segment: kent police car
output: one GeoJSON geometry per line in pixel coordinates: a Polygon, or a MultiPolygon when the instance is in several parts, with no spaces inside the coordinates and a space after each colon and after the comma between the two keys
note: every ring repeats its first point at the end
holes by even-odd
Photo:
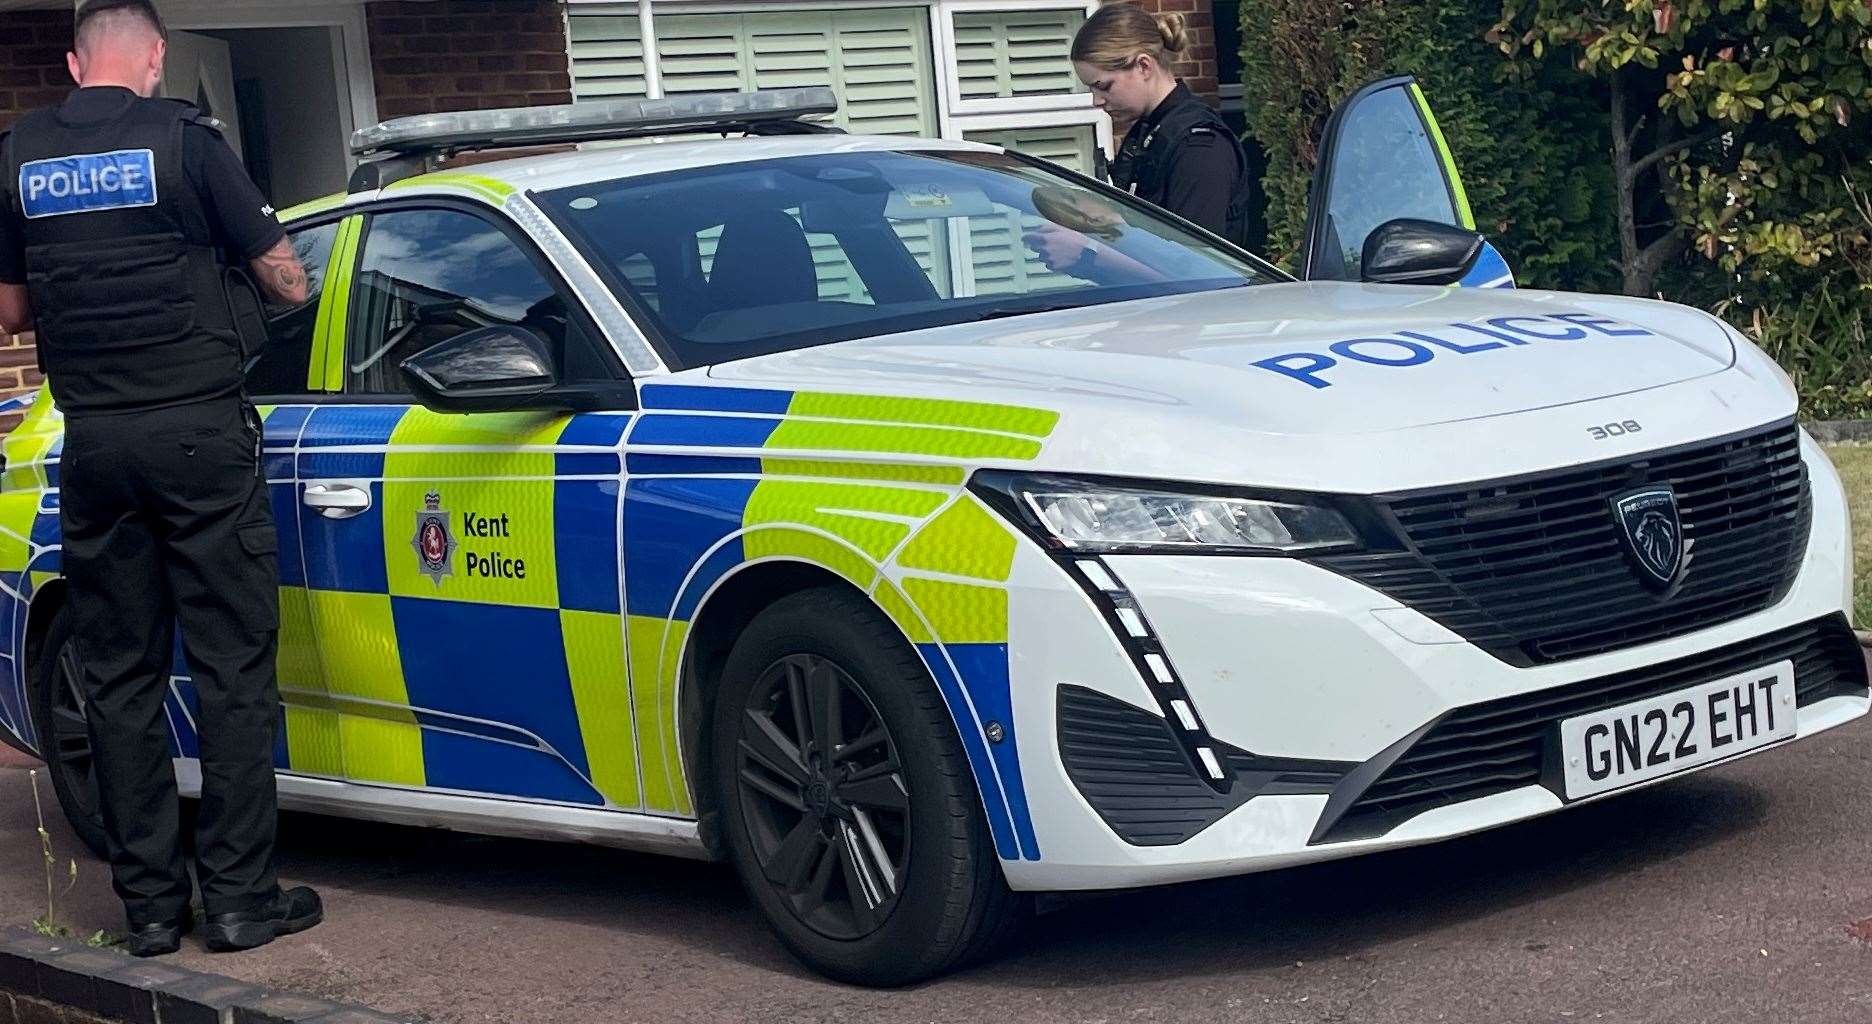
{"type": "MultiPolygon", "coordinates": [[[[1836,472],[1796,423],[1791,383],[1758,349],[1710,315],[1658,301],[1520,290],[1473,227],[1459,178],[1415,83],[1398,78],[1362,90],[1329,123],[1300,281],[1089,179],[987,145],[838,134],[801,117],[832,108],[823,89],[420,117],[362,131],[353,189],[286,215],[317,297],[275,315],[249,387],[264,412],[264,465],[278,521],[281,603],[279,777],[283,805],[337,815],[726,858],[786,946],[830,976],[882,984],[923,978],[990,950],[1027,913],[1032,894],[1201,879],[1416,844],[1517,821],[1799,740],[1867,713],[1867,675],[1849,624],[1848,512],[1836,472]],[[474,149],[618,139],[626,142],[435,171],[436,158],[474,149]],[[1029,249],[1034,232],[1075,232],[1093,254],[1059,271],[1029,249]]],[[[0,514],[0,720],[13,743],[44,754],[73,827],[98,840],[90,755],[59,568],[59,415],[43,395],[8,440],[0,514]]],[[[168,713],[185,792],[199,785],[194,694],[180,653],[168,713]]]]}

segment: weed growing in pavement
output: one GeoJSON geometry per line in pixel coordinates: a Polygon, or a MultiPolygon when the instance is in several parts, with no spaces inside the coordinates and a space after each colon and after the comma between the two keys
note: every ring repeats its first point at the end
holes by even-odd
{"type": "MultiPolygon", "coordinates": [[[[33,770],[28,773],[33,793],[37,831],[40,841],[46,880],[47,908],[45,914],[32,922],[33,929],[40,935],[53,938],[70,938],[75,936],[70,928],[56,920],[56,903],[74,888],[79,874],[75,859],[68,859],[67,864],[65,889],[56,890],[58,859],[53,852],[49,832],[45,825],[38,783],[39,771],[33,770]]],[[[113,946],[122,939],[99,929],[83,941],[88,946],[96,948],[113,946]]]]}
{"type": "MultiPolygon", "coordinates": [[[[47,888],[47,912],[31,923],[36,933],[51,938],[73,938],[76,934],[67,926],[56,921],[56,903],[75,887],[78,875],[78,869],[75,859],[67,859],[66,886],[62,891],[56,889],[57,864],[58,859],[53,852],[49,832],[45,825],[38,783],[39,771],[33,770],[28,772],[33,795],[37,831],[40,841],[47,888]]],[[[83,940],[85,945],[95,948],[106,948],[119,944],[124,937],[99,929],[83,940]]]]}

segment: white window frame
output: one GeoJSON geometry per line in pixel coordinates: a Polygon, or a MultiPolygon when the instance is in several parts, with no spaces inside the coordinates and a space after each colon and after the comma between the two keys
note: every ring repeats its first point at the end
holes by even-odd
{"type": "Polygon", "coordinates": [[[1110,119],[1101,111],[1088,107],[1083,110],[1054,112],[1043,118],[1038,118],[1028,113],[1007,113],[974,115],[958,119],[955,139],[963,140],[967,134],[987,131],[1036,128],[1076,127],[1082,125],[1092,126],[1095,130],[1098,146],[1108,145],[1110,132],[1110,119]]]}
{"type": "MultiPolygon", "coordinates": [[[[1100,6],[1097,0],[937,0],[932,6],[932,34],[940,69],[958,67],[956,33],[954,16],[959,13],[1009,13],[1026,11],[1077,10],[1089,16],[1100,6]]],[[[961,94],[959,74],[941,76],[948,108],[957,115],[1066,110],[1092,107],[1092,99],[1087,92],[1071,92],[1052,95],[966,99],[961,94]]]]}
{"type": "Polygon", "coordinates": [[[1114,143],[1110,118],[1093,106],[1089,93],[1065,93],[1047,96],[963,100],[959,92],[953,15],[958,12],[1001,12],[1039,10],[1083,10],[1088,16],[1099,8],[1099,0],[822,0],[643,0],[639,4],[612,0],[567,0],[564,10],[570,47],[570,19],[578,8],[618,16],[637,15],[643,40],[646,98],[663,98],[654,18],[658,10],[687,14],[725,13],[742,14],[761,8],[794,11],[921,7],[928,9],[938,138],[960,141],[966,133],[985,130],[1087,124],[1094,128],[1096,146],[1110,156],[1114,143]]]}

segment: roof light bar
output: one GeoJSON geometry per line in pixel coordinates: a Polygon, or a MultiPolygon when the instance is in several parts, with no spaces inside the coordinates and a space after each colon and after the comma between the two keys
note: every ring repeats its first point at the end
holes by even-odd
{"type": "Polygon", "coordinates": [[[594,101],[561,105],[425,114],[394,119],[353,133],[350,149],[357,157],[375,153],[433,153],[489,148],[556,144],[668,134],[680,131],[727,131],[759,123],[796,120],[808,115],[836,113],[839,104],[832,90],[823,86],[736,93],[699,94],[655,99],[594,101]]]}

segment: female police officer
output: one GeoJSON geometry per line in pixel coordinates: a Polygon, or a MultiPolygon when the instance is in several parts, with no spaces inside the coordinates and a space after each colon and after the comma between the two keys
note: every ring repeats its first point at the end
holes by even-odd
{"type": "MultiPolygon", "coordinates": [[[[1076,74],[1089,88],[1095,105],[1118,119],[1134,121],[1112,166],[1112,181],[1118,187],[1242,246],[1249,243],[1252,192],[1246,154],[1225,121],[1170,72],[1170,55],[1186,49],[1188,38],[1182,14],[1151,15],[1128,3],[1115,3],[1097,10],[1077,32],[1070,52],[1076,74]]],[[[1051,268],[1075,273],[1093,268],[1097,247],[1080,232],[1044,229],[1029,234],[1025,240],[1051,268]]]]}
{"type": "Polygon", "coordinates": [[[1124,2],[1099,9],[1078,31],[1070,51],[1076,74],[1090,89],[1095,105],[1119,119],[1135,119],[1111,168],[1116,186],[1240,244],[1248,215],[1251,194],[1246,157],[1226,122],[1169,71],[1170,55],[1187,49],[1187,36],[1182,15],[1173,13],[1154,16],[1124,2]]]}

